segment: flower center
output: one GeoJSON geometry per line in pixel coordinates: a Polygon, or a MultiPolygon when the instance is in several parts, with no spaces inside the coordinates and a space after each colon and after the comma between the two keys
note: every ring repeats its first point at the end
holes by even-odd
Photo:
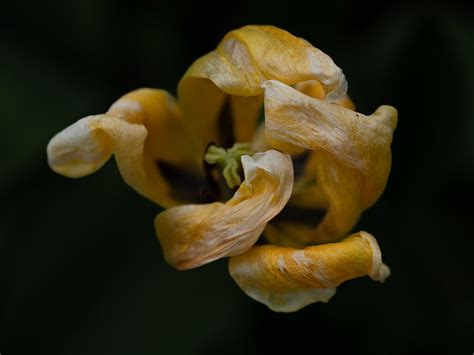
{"type": "Polygon", "coordinates": [[[240,185],[242,181],[241,175],[242,169],[241,160],[241,156],[251,154],[250,143],[236,143],[229,149],[225,149],[211,144],[204,156],[205,163],[218,165],[222,169],[222,173],[229,188],[232,189],[240,185]]]}

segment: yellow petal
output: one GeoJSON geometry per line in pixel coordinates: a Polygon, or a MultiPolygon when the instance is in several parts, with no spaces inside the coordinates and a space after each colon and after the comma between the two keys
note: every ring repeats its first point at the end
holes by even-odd
{"type": "Polygon", "coordinates": [[[291,312],[296,311],[314,302],[326,302],[334,295],[336,286],[347,280],[368,275],[374,280],[381,281],[388,277],[390,272],[387,266],[382,263],[381,253],[375,238],[367,232],[360,232],[350,236],[339,242],[298,249],[268,245],[253,247],[245,253],[231,258],[229,264],[230,274],[244,292],[252,298],[266,305],[272,310],[282,312],[291,312]]]}
{"type": "Polygon", "coordinates": [[[248,142],[252,140],[257,126],[257,121],[259,117],[263,103],[263,94],[258,96],[251,97],[245,96],[231,96],[231,102],[233,122],[236,122],[233,128],[234,134],[234,140],[237,142],[248,142]]]}
{"type": "MultiPolygon", "coordinates": [[[[202,174],[198,157],[193,149],[193,142],[181,119],[174,99],[166,91],[150,89],[140,89],[127,94],[114,103],[106,114],[86,117],[71,125],[51,139],[47,149],[49,164],[54,171],[69,177],[81,177],[95,172],[114,154],[121,174],[125,181],[142,195],[165,207],[189,200],[181,193],[179,181],[170,181],[163,169],[173,169],[186,166],[197,182],[202,174]]],[[[196,194],[200,193],[198,185],[196,187],[196,194]]]]}
{"type": "MultiPolygon", "coordinates": [[[[326,209],[328,204],[320,188],[317,188],[315,177],[315,169],[314,158],[317,153],[313,151],[304,156],[306,163],[299,176],[295,174],[295,184],[292,196],[288,205],[297,207],[326,209]]],[[[325,95],[323,86],[317,80],[310,80],[298,83],[293,88],[309,96],[319,99],[324,99],[325,95]]],[[[332,103],[354,110],[355,106],[347,94],[332,103]]],[[[305,149],[293,146],[287,143],[282,150],[288,152],[301,152],[305,149]]],[[[273,142],[270,136],[269,141],[275,145],[283,146],[284,142],[273,142]]],[[[299,225],[295,225],[290,228],[300,230],[299,225]]],[[[261,135],[264,135],[264,129],[261,129],[261,135]]],[[[261,142],[266,138],[260,138],[261,142]]]]}
{"type": "Polygon", "coordinates": [[[375,202],[384,190],[391,167],[391,155],[390,146],[397,121],[397,112],[392,106],[381,106],[369,117],[340,106],[312,98],[280,82],[270,81],[265,84],[265,115],[266,135],[272,138],[271,142],[274,147],[285,152],[288,145],[315,151],[311,165],[314,170],[318,188],[327,201],[328,209],[323,221],[313,230],[311,242],[324,242],[337,240],[345,235],[353,228],[361,213],[375,202]]]}
{"type": "MultiPolygon", "coordinates": [[[[318,153],[312,150],[308,155],[303,156],[306,161],[300,175],[295,175],[295,181],[292,196],[284,210],[268,224],[264,232],[266,239],[273,243],[281,246],[300,247],[314,243],[314,233],[313,229],[321,222],[323,214],[328,207],[328,203],[322,189],[316,183],[316,178],[315,159],[318,153]]],[[[317,80],[310,80],[298,83],[293,88],[309,96],[319,99],[324,99],[325,93],[323,86],[317,80]]],[[[345,95],[333,103],[353,110],[356,108],[348,95],[345,95]]],[[[282,150],[292,153],[299,153],[305,149],[287,144],[282,150]]],[[[264,142],[268,144],[264,136],[264,125],[258,129],[258,143],[264,142]]],[[[275,144],[282,146],[283,142],[272,142],[270,136],[269,142],[275,144]]]]}
{"type": "MultiPolygon", "coordinates": [[[[309,80],[304,82],[301,82],[295,85],[295,89],[305,94],[314,98],[323,100],[326,94],[322,85],[318,81],[314,80],[309,80]]],[[[331,102],[355,111],[355,105],[347,94],[345,94],[336,100],[331,102]]]]}
{"type": "Polygon", "coordinates": [[[224,204],[218,202],[200,205],[184,205],[171,208],[161,213],[156,217],[155,224],[157,235],[163,248],[166,260],[173,266],[179,269],[187,269],[194,268],[220,258],[241,253],[250,248],[257,240],[268,221],[281,211],[290,197],[293,184],[293,174],[291,158],[276,151],[272,150],[262,153],[257,153],[252,157],[243,155],[241,159],[244,171],[245,180],[232,198],[224,204]]]}
{"type": "Polygon", "coordinates": [[[85,117],[79,120],[56,135],[51,139],[47,147],[48,162],[52,170],[62,175],[73,178],[85,176],[93,173],[103,166],[111,156],[113,152],[113,141],[102,130],[94,128],[94,124],[101,121],[102,115],[85,117]]]}
{"type": "Polygon", "coordinates": [[[220,140],[218,126],[227,101],[227,94],[240,98],[230,103],[232,115],[230,119],[236,135],[235,141],[249,141],[255,127],[259,114],[257,103],[261,102],[262,89],[260,84],[269,79],[275,79],[291,85],[299,82],[314,79],[322,84],[329,100],[336,100],[345,94],[347,84],[340,68],[335,65],[331,58],[304,40],[296,37],[285,31],[271,26],[245,26],[227,34],[215,50],[197,60],[187,71],[179,84],[178,93],[181,107],[187,120],[201,139],[205,147],[210,141],[223,145],[220,140]],[[238,111],[247,111],[246,115],[239,115],[238,111]],[[258,99],[241,99],[250,96],[258,99]]]}

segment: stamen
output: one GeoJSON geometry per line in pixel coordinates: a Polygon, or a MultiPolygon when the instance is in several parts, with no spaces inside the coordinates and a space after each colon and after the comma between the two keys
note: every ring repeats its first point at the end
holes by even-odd
{"type": "Polygon", "coordinates": [[[229,188],[233,189],[235,187],[240,185],[242,181],[239,172],[242,168],[240,159],[242,155],[251,154],[250,143],[235,143],[232,148],[226,149],[212,145],[210,145],[203,159],[209,164],[217,164],[222,170],[222,174],[224,177],[229,188]]]}

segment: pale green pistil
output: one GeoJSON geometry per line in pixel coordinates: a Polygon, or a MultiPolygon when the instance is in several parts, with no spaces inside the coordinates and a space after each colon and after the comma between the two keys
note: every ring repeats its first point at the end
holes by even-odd
{"type": "Polygon", "coordinates": [[[224,177],[229,188],[233,189],[235,187],[240,185],[242,181],[239,172],[241,169],[241,156],[251,154],[250,145],[249,143],[235,143],[232,148],[226,149],[212,145],[210,145],[203,159],[209,164],[217,164],[222,170],[222,174],[224,177]]]}

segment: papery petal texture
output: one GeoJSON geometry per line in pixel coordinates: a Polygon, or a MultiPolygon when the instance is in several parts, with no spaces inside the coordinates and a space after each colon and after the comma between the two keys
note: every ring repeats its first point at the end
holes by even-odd
{"type": "MultiPolygon", "coordinates": [[[[193,200],[181,192],[179,188],[184,187],[189,190],[190,186],[180,186],[176,182],[171,187],[167,172],[175,167],[185,167],[193,177],[197,185],[203,174],[198,157],[195,152],[192,138],[182,120],[174,99],[166,91],[151,89],[140,89],[127,94],[114,103],[106,114],[85,117],[65,129],[52,138],[47,147],[48,161],[53,170],[68,177],[81,177],[95,172],[114,154],[121,174],[125,181],[140,194],[165,207],[175,205],[183,201],[193,200]]],[[[189,185],[188,181],[180,185],[189,185]]]]}
{"type": "Polygon", "coordinates": [[[317,196],[326,198],[327,204],[327,211],[323,220],[313,231],[310,239],[306,243],[317,243],[337,240],[345,235],[353,228],[361,213],[375,202],[384,190],[391,167],[391,155],[390,146],[397,121],[397,112],[392,106],[381,106],[370,117],[340,106],[310,97],[283,83],[276,81],[267,81],[265,85],[265,133],[271,140],[272,146],[285,152],[289,145],[314,151],[308,164],[314,173],[316,180],[317,196]]]}
{"type": "MultiPolygon", "coordinates": [[[[298,163],[300,173],[295,176],[295,185],[292,196],[289,202],[289,206],[316,208],[327,208],[327,202],[322,193],[321,189],[316,188],[315,179],[315,175],[314,157],[317,153],[313,151],[309,152],[300,147],[296,147],[290,144],[286,144],[283,150],[289,152],[298,153],[294,157],[297,162],[303,160],[304,164],[298,163]]],[[[322,85],[317,80],[307,80],[309,81],[300,82],[293,86],[295,89],[311,97],[318,99],[323,100],[326,94],[322,85]]],[[[270,136],[264,139],[265,127],[263,124],[259,129],[259,143],[264,141],[267,145],[267,149],[270,149],[271,143],[282,146],[284,144],[282,141],[272,142],[272,137],[270,136]]],[[[354,110],[355,106],[347,94],[332,103],[354,110]]]]}
{"type": "Polygon", "coordinates": [[[369,275],[373,280],[382,281],[391,274],[388,267],[382,263],[381,253],[375,238],[367,232],[360,232],[350,236],[339,242],[299,249],[269,245],[255,246],[245,253],[231,258],[229,262],[229,268],[230,274],[244,292],[252,298],[266,305],[272,310],[282,312],[291,312],[296,311],[311,303],[318,302],[326,302],[334,295],[336,287],[344,281],[358,277],[369,275]]]}
{"type": "Polygon", "coordinates": [[[291,85],[311,79],[316,80],[323,85],[327,99],[336,100],[345,95],[347,83],[341,69],[335,65],[330,57],[304,40],[296,37],[285,31],[271,26],[245,26],[227,34],[215,50],[202,57],[192,64],[180,82],[178,89],[178,96],[186,118],[205,146],[210,140],[224,146],[219,136],[219,122],[226,104],[230,107],[232,125],[236,141],[249,141],[256,127],[263,90],[260,85],[266,80],[275,79],[291,85]],[[238,115],[238,111],[246,113],[238,115]]]}
{"type": "MultiPolygon", "coordinates": [[[[295,89],[309,96],[317,99],[324,100],[326,93],[324,88],[321,83],[316,80],[307,80],[309,81],[300,82],[293,86],[295,89]]],[[[339,98],[330,102],[344,107],[355,111],[355,105],[347,94],[339,96],[339,98]]]]}
{"type": "Polygon", "coordinates": [[[155,220],[156,231],[168,263],[179,269],[191,269],[226,256],[236,255],[247,250],[255,243],[265,227],[268,221],[281,211],[290,197],[293,184],[293,172],[291,158],[274,150],[258,153],[252,157],[246,155],[241,158],[244,171],[245,179],[233,197],[225,203],[216,202],[211,204],[193,205],[184,205],[171,208],[159,214],[155,220]]]}

